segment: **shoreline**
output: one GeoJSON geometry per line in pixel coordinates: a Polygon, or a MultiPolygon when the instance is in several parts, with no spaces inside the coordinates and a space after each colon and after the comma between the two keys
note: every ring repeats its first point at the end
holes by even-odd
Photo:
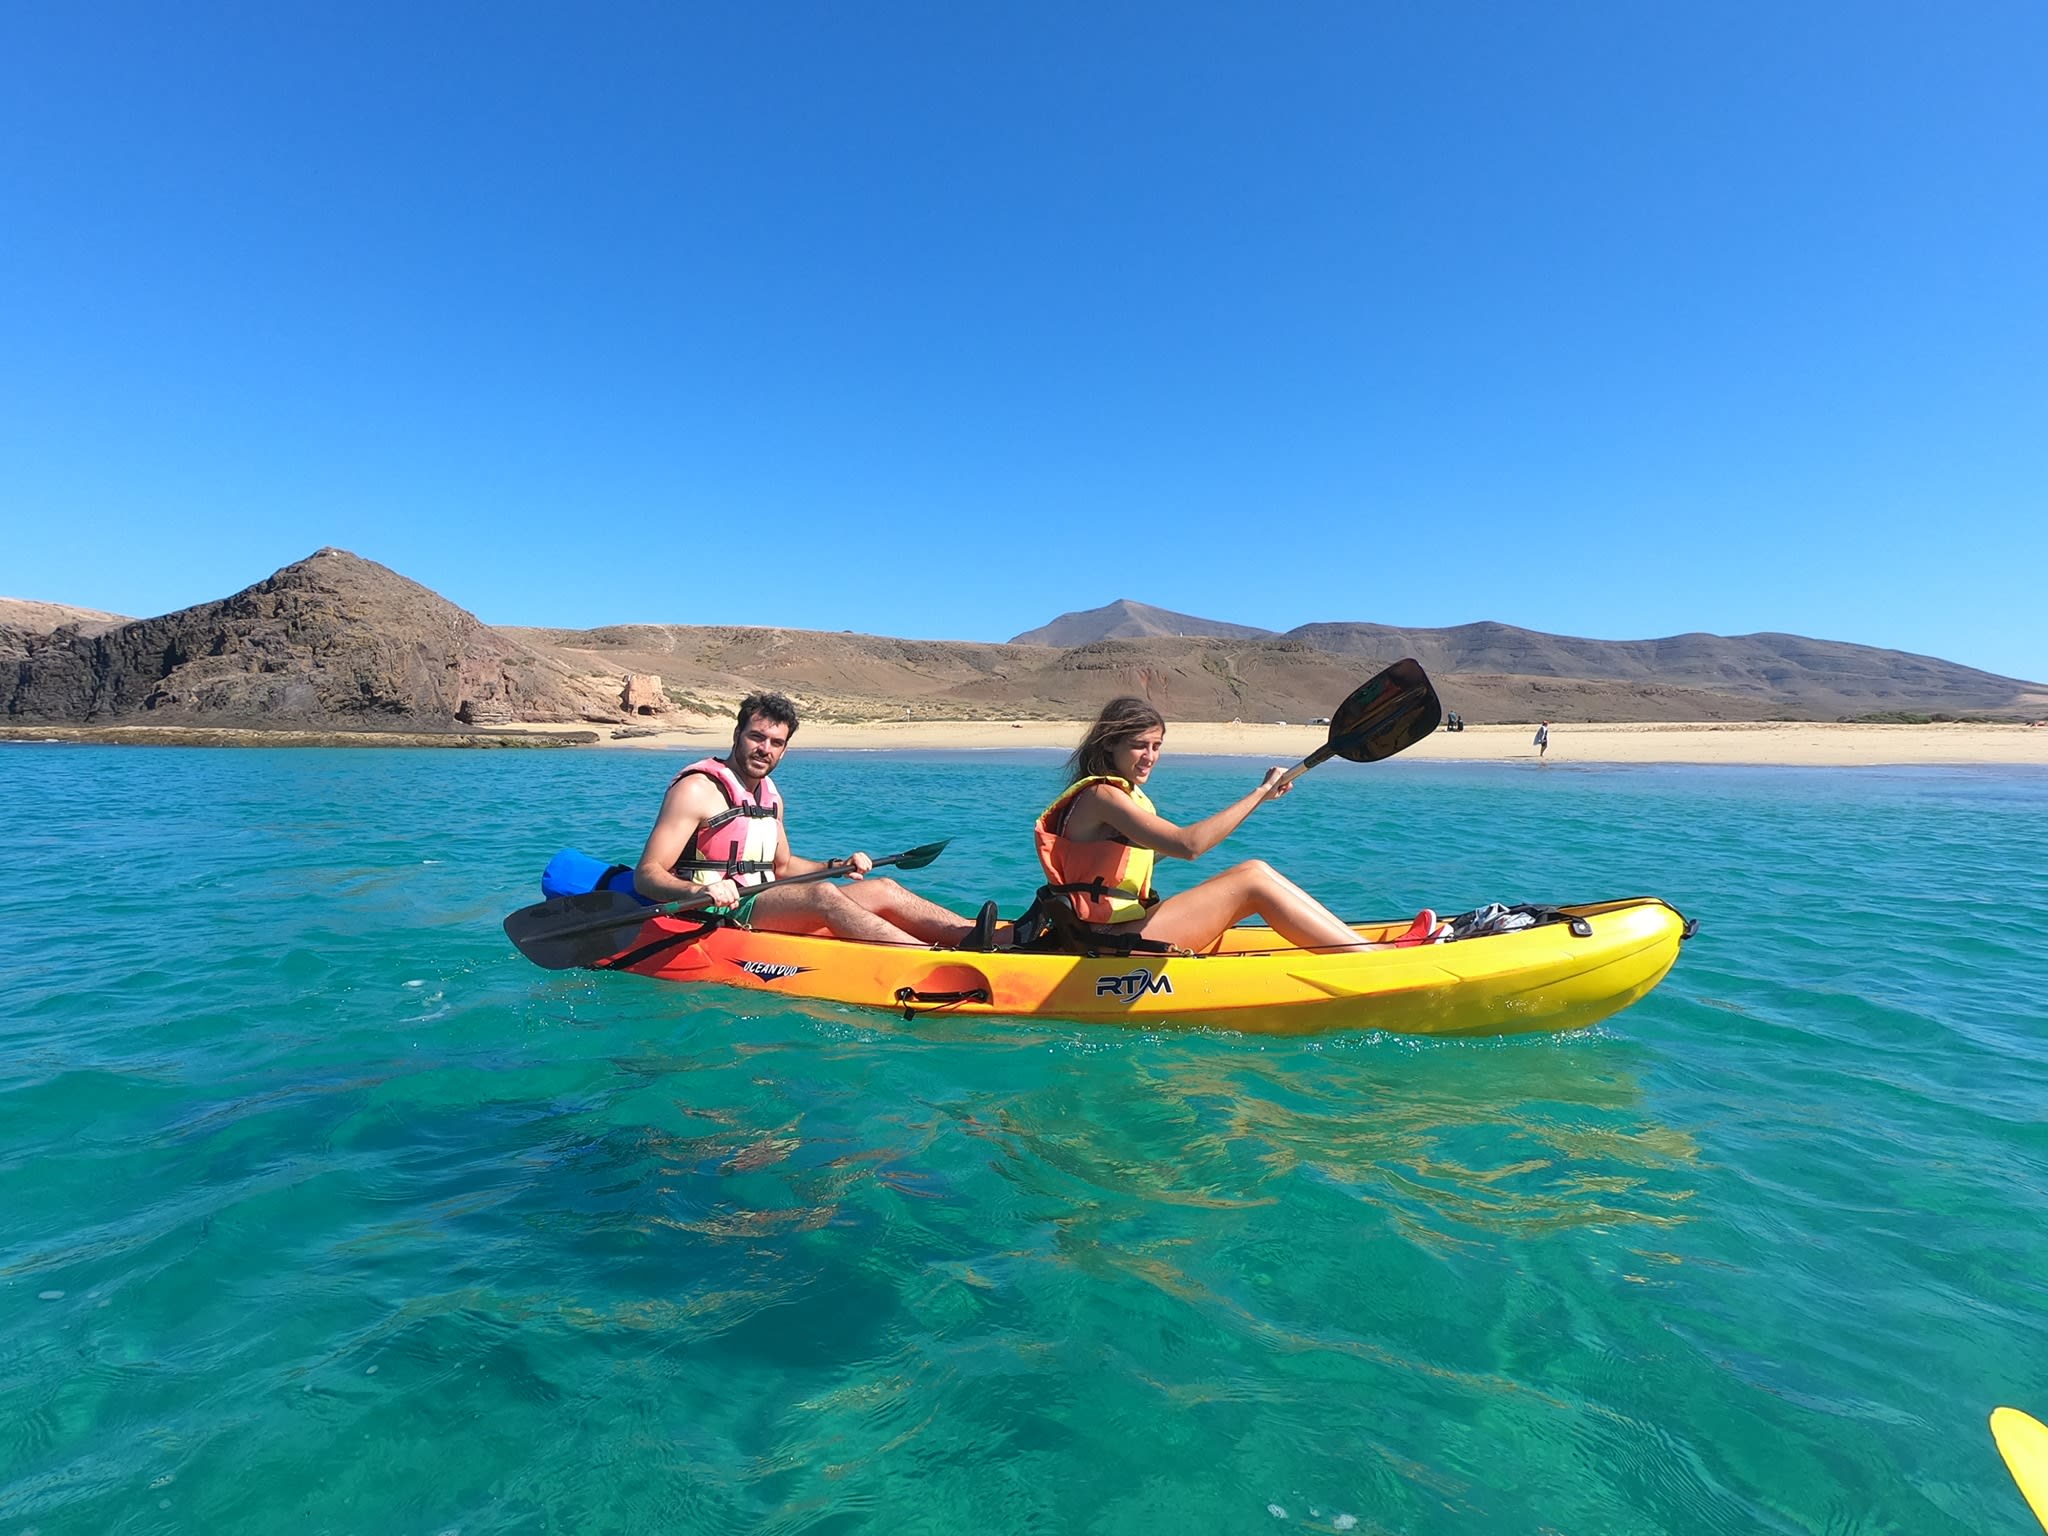
{"type": "MultiPolygon", "coordinates": [[[[1943,724],[1926,726],[1759,722],[1638,723],[1573,726],[1552,722],[1548,755],[1538,759],[1531,725],[1469,725],[1461,732],[1438,731],[1400,754],[1404,760],[1589,764],[1658,764],[1780,766],[2030,765],[2048,767],[2048,729],[2019,725],[1943,724]]],[[[801,727],[800,745],[821,750],[994,750],[1032,748],[1071,752],[1088,722],[915,723],[849,726],[821,722],[801,727]]],[[[1171,722],[1166,733],[1168,755],[1262,757],[1283,765],[1300,761],[1328,739],[1326,727],[1171,722]]],[[[723,732],[705,731],[613,743],[622,747],[723,747],[723,732]]]]}
{"type": "Polygon", "coordinates": [[[603,736],[589,727],[554,726],[505,732],[346,731],[342,730],[130,725],[124,726],[0,726],[0,745],[47,744],[175,747],[334,748],[410,747],[535,750],[599,745],[603,736]]]}
{"type": "MultiPolygon", "coordinates": [[[[1817,722],[1664,722],[1586,725],[1552,722],[1548,763],[1785,766],[2048,766],[2048,727],[1964,722],[1918,725],[1817,722]]],[[[27,742],[177,746],[530,748],[584,747],[701,754],[721,752],[730,736],[724,721],[684,727],[625,726],[596,728],[586,721],[515,725],[474,733],[366,732],[137,725],[97,727],[0,726],[0,744],[27,742]]],[[[1087,722],[923,721],[848,724],[814,720],[800,727],[798,747],[841,751],[986,751],[1016,749],[1070,751],[1087,722]]],[[[1168,752],[1194,756],[1263,757],[1282,764],[1301,760],[1328,738],[1322,726],[1177,722],[1168,727],[1168,752]]],[[[1538,762],[1531,725],[1471,725],[1461,732],[1438,731],[1403,754],[1404,758],[1451,762],[1538,762]]]]}

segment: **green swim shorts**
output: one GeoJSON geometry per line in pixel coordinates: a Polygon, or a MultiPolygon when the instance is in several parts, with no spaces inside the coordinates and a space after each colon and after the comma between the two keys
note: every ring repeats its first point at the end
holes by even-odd
{"type": "Polygon", "coordinates": [[[702,909],[708,913],[728,918],[737,925],[744,927],[751,927],[751,917],[759,892],[754,892],[743,896],[739,902],[732,906],[712,906],[702,909]]]}

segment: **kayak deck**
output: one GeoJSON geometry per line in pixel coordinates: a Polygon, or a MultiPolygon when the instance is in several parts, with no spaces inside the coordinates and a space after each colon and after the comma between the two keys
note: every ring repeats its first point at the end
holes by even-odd
{"type": "MultiPolygon", "coordinates": [[[[1575,1030],[1599,1022],[1643,997],[1668,973],[1691,926],[1659,898],[1642,897],[1560,908],[1581,924],[1561,922],[1435,944],[1333,953],[1291,947],[1262,925],[1233,927],[1208,954],[1083,955],[1001,951],[990,953],[861,943],[824,936],[770,933],[723,925],[705,932],[695,920],[653,917],[601,966],[662,980],[700,982],[906,1012],[1056,1019],[1151,1028],[1210,1028],[1273,1036],[1373,1030],[1420,1036],[1483,1036],[1575,1030]]],[[[1364,941],[1385,945],[1410,926],[1405,920],[1352,925],[1364,941]]]]}

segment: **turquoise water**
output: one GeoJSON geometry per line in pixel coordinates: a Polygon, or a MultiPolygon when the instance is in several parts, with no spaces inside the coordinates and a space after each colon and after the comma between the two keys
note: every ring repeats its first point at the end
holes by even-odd
{"type": "MultiPolygon", "coordinates": [[[[526,966],[497,928],[559,844],[630,856],[675,763],[644,754],[229,751],[0,748],[0,806],[13,841],[0,923],[0,1536],[86,1532],[1469,1532],[1992,1532],[2030,1528],[1983,1427],[1994,1404],[2048,1410],[2048,777],[2013,771],[1796,771],[1332,764],[1255,819],[1228,851],[1272,858],[1349,916],[1658,892],[1704,924],[1661,989],[1600,1029],[1558,1039],[1426,1044],[1366,1036],[1284,1043],[894,1016],[526,966]]],[[[1025,824],[1055,785],[1050,759],[803,753],[781,774],[801,852],[888,851],[951,834],[946,857],[910,882],[963,908],[1034,885],[1025,824]]],[[[1252,764],[1168,759],[1152,786],[1167,814],[1202,814],[1250,781],[1252,764]]]]}

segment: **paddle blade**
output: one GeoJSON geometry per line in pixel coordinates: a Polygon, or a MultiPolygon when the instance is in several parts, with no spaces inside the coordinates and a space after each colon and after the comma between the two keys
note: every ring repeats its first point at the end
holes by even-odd
{"type": "Polygon", "coordinates": [[[654,909],[625,892],[605,890],[556,898],[515,911],[502,924],[508,937],[526,958],[544,969],[557,970],[586,967],[619,951],[632,929],[656,914],[654,909]]]}
{"type": "Polygon", "coordinates": [[[893,862],[902,869],[911,870],[923,867],[933,862],[949,844],[950,838],[906,851],[895,858],[893,862]]]}
{"type": "Polygon", "coordinates": [[[1442,709],[1435,690],[1418,662],[1411,658],[1395,662],[1346,698],[1331,719],[1329,749],[1337,755],[1354,762],[1370,762],[1388,758],[1430,735],[1441,723],[1442,709]]]}

